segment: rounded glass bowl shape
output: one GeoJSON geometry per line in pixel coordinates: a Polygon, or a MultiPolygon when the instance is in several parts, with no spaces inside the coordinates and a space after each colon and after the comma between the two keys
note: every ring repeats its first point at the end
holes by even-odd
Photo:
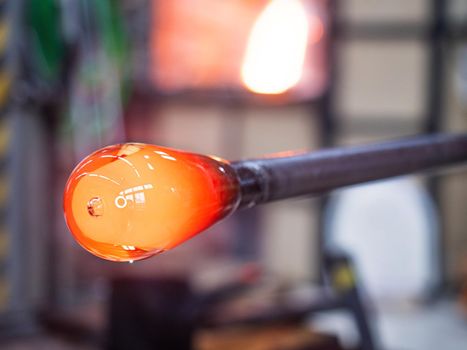
{"type": "Polygon", "coordinates": [[[238,180],[234,171],[226,161],[205,156],[147,144],[128,143],[106,147],[93,153],[76,166],[69,178],[64,193],[64,213],[67,224],[76,240],[87,250],[97,256],[112,261],[131,261],[144,259],[172,248],[197,234],[234,210],[239,203],[240,195],[238,180]]]}

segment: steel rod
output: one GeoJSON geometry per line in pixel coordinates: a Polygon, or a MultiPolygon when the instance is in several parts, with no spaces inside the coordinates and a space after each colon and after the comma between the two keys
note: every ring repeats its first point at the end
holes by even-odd
{"type": "Polygon", "coordinates": [[[467,161],[467,135],[434,134],[436,135],[421,136],[380,143],[361,146],[336,148],[284,157],[257,159],[238,161],[231,164],[239,177],[242,198],[239,207],[251,207],[258,204],[293,197],[325,193],[331,190],[355,184],[433,169],[440,167],[467,161]]]}

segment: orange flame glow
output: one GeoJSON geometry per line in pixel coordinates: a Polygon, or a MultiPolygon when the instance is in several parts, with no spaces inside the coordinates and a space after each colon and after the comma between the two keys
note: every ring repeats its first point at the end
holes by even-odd
{"type": "Polygon", "coordinates": [[[241,72],[243,82],[250,91],[263,94],[279,94],[288,90],[298,83],[302,75],[308,41],[309,23],[306,10],[300,0],[271,0],[258,18],[251,31],[241,72]]]}

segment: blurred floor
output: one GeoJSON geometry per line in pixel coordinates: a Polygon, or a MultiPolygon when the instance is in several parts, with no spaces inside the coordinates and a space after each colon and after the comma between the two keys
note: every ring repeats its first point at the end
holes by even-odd
{"type": "MultiPolygon", "coordinates": [[[[467,317],[460,312],[458,307],[453,300],[445,300],[437,303],[421,306],[408,305],[396,307],[392,305],[381,308],[374,320],[376,335],[383,350],[423,350],[432,349],[455,350],[463,350],[467,348],[467,317]]],[[[341,341],[349,346],[355,346],[359,340],[351,318],[346,313],[338,312],[331,314],[324,314],[313,320],[313,324],[315,328],[338,334],[341,341]]]]}
{"type": "Polygon", "coordinates": [[[467,348],[467,317],[460,313],[458,306],[452,301],[443,301],[430,306],[417,308],[409,308],[402,310],[380,311],[378,327],[382,342],[387,350],[398,349],[415,350],[422,349],[462,350],[467,348]]]}
{"type": "MultiPolygon", "coordinates": [[[[423,306],[408,305],[396,307],[381,308],[375,320],[377,335],[380,340],[381,350],[423,350],[432,349],[455,350],[463,350],[467,348],[467,317],[460,312],[458,306],[451,299],[432,304],[423,306]]],[[[12,340],[0,344],[1,350],[59,350],[63,349],[72,350],[98,350],[98,346],[77,345],[63,339],[45,335],[12,340]]],[[[313,318],[313,329],[322,330],[330,334],[337,334],[343,343],[351,347],[357,345],[357,334],[351,319],[348,314],[340,312],[326,313],[313,318]]]]}

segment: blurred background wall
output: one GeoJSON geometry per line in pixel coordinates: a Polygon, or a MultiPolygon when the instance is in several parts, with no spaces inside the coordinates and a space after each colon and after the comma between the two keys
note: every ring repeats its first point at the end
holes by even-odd
{"type": "MultiPolygon", "coordinates": [[[[203,291],[223,283],[244,265],[252,263],[278,286],[317,285],[322,281],[322,255],[328,244],[341,244],[353,254],[363,282],[375,286],[402,266],[391,266],[382,258],[371,271],[359,265],[374,254],[365,242],[374,239],[376,253],[389,246],[388,256],[420,267],[383,290],[368,288],[371,298],[385,302],[415,303],[447,295],[459,297],[467,272],[467,217],[464,204],[467,200],[467,178],[464,172],[450,171],[440,176],[404,178],[400,183],[380,184],[381,197],[372,197],[376,190],[354,189],[340,191],[324,198],[305,198],[276,203],[234,215],[181,247],[152,259],[131,264],[115,264],[92,257],[75,243],[63,222],[61,198],[67,176],[81,157],[106,144],[127,141],[144,142],[219,156],[231,160],[256,157],[277,152],[364,143],[429,132],[446,131],[465,132],[467,121],[467,48],[466,44],[467,6],[466,1],[392,0],[303,1],[307,10],[322,26],[318,42],[309,44],[306,64],[308,75],[286,93],[270,97],[253,92],[216,66],[220,82],[208,74],[179,88],[189,76],[175,77],[173,82],[158,70],[176,67],[173,57],[159,52],[173,45],[175,26],[171,27],[168,14],[175,9],[166,1],[129,0],[107,1],[97,6],[91,1],[19,1],[6,4],[11,21],[9,69],[15,74],[8,119],[11,131],[8,193],[10,206],[8,242],[0,241],[4,275],[1,289],[4,333],[33,333],[59,316],[79,320],[90,329],[104,330],[112,280],[120,278],[184,277],[203,291]],[[405,194],[386,204],[380,200],[392,191],[405,194]],[[403,286],[414,280],[421,281],[414,290],[403,286]],[[403,236],[415,232],[411,248],[403,236]],[[167,45],[158,35],[163,29],[168,32],[167,45]],[[49,34],[44,23],[57,30],[59,35],[49,34]],[[399,213],[390,209],[412,203],[399,213]],[[385,239],[390,229],[396,231],[392,240],[385,239]],[[380,209],[382,213],[379,219],[370,218],[380,209]],[[390,226],[391,220],[401,220],[399,225],[390,226]],[[379,228],[386,233],[374,238],[379,228]],[[405,214],[415,207],[414,215],[405,214]]],[[[183,28],[188,39],[180,44],[187,52],[199,52],[192,40],[204,34],[201,18],[216,26],[216,15],[202,10],[209,1],[199,1],[194,26],[200,32],[190,33],[189,23],[183,28]]],[[[253,20],[268,1],[245,5],[243,23],[253,20]]],[[[232,0],[220,5],[209,4],[217,11],[239,11],[232,0]]],[[[245,38],[226,31],[244,48],[245,38]]],[[[191,16],[185,1],[179,1],[185,16],[191,16]]],[[[190,58],[184,66],[189,73],[190,58]]]]}

